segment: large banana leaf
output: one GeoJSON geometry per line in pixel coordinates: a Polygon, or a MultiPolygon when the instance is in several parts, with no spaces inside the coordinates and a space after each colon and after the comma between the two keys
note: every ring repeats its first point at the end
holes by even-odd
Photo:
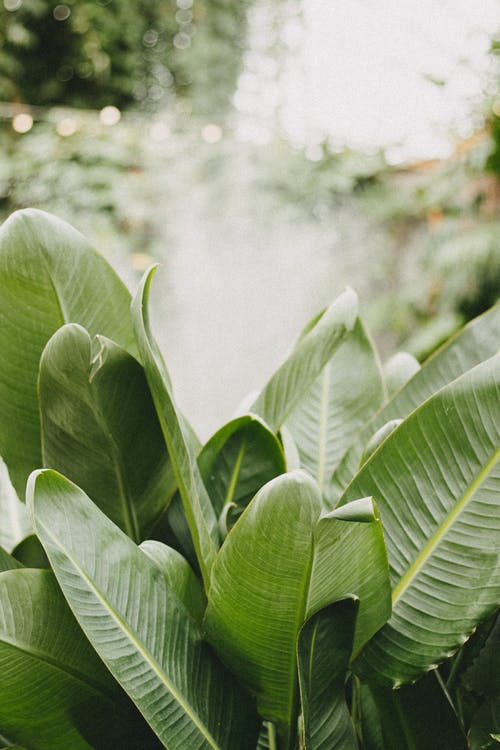
{"type": "Polygon", "coordinates": [[[385,424],[394,419],[403,419],[438,390],[481,362],[495,355],[498,351],[500,344],[500,303],[472,321],[454,336],[426,361],[422,367],[369,422],[359,434],[351,446],[346,445],[346,452],[333,475],[326,492],[329,504],[333,507],[357,471],[365,446],[374,433],[385,424]]]}
{"type": "Polygon", "coordinates": [[[385,396],[381,370],[377,355],[359,317],[352,331],[325,366],[321,374],[304,395],[287,419],[286,424],[292,434],[299,451],[302,466],[314,476],[322,489],[345,451],[346,445],[350,445],[359,431],[380,407],[385,396]]]}
{"type": "Polygon", "coordinates": [[[404,686],[397,690],[393,690],[375,685],[360,685],[360,697],[363,716],[368,715],[373,723],[378,721],[379,727],[375,742],[373,728],[363,726],[364,750],[461,750],[467,750],[468,746],[464,732],[451,703],[435,673],[431,672],[413,685],[404,686]]]}
{"type": "Polygon", "coordinates": [[[44,350],[40,363],[39,386],[43,465],[58,470],[80,486],[106,514],[109,518],[137,542],[145,538],[166,504],[175,487],[175,478],[169,463],[163,438],[143,369],[131,355],[108,339],[100,336],[92,340],[87,331],[78,324],[64,325],[53,335],[44,350]]]}
{"type": "Polygon", "coordinates": [[[209,497],[200,475],[196,460],[186,435],[172,395],[170,380],[164,361],[150,330],[148,310],[148,303],[150,287],[155,268],[154,266],[144,276],[133,301],[132,308],[137,343],[172,465],[176,478],[187,522],[204,582],[208,586],[210,571],[218,546],[218,535],[217,520],[209,497]]]}
{"type": "Polygon", "coordinates": [[[211,650],[202,642],[199,629],[157,565],[99,510],[79,488],[56,472],[42,471],[31,474],[27,493],[37,532],[46,550],[60,585],[84,632],[110,671],[128,693],[165,746],[173,750],[235,750],[253,750],[257,740],[258,723],[251,702],[220,664],[211,650]]]}
{"type": "Polygon", "coordinates": [[[0,543],[6,550],[10,551],[26,536],[31,532],[31,522],[25,506],[19,499],[11,483],[7,469],[4,463],[0,457],[0,543]]]}
{"type": "Polygon", "coordinates": [[[370,458],[344,493],[341,504],[363,495],[371,495],[376,499],[383,522],[391,575],[393,612],[390,620],[367,646],[358,663],[359,670],[396,683],[412,680],[453,653],[468,637],[478,622],[495,610],[500,600],[500,504],[498,500],[500,443],[500,354],[475,367],[443,389],[417,409],[395,430],[370,458]]]}
{"type": "Polygon", "coordinates": [[[353,328],[357,319],[358,303],[357,295],[350,289],[346,289],[319,318],[315,319],[310,329],[301,339],[290,355],[272,376],[249,410],[261,416],[273,431],[277,432],[308,390],[312,385],[347,335],[353,328]]]}
{"type": "Polygon", "coordinates": [[[77,625],[51,572],[38,570],[21,569],[0,573],[0,732],[12,741],[23,743],[32,750],[90,750],[159,748],[158,742],[136,710],[128,701],[101,662],[77,625]]]}
{"type": "MultiPolygon", "coordinates": [[[[379,521],[374,514],[369,523],[331,518],[320,519],[321,497],[317,484],[304,471],[295,471],[272,480],[260,490],[229,533],[217,557],[213,568],[205,624],[208,636],[221,657],[248,688],[256,694],[260,715],[276,724],[284,748],[293,746],[298,699],[296,644],[298,633],[306,619],[333,601],[354,595],[364,586],[377,588],[377,595],[363,612],[360,632],[370,635],[387,620],[389,599],[387,567],[379,521]],[[381,554],[371,549],[382,545],[381,554]],[[366,535],[366,529],[371,527],[372,535],[366,535]]],[[[352,518],[360,519],[359,507],[353,502],[352,518]]],[[[366,506],[360,516],[366,521],[366,506]]],[[[345,517],[351,517],[346,506],[345,517]]]]}
{"type": "Polygon", "coordinates": [[[346,703],[345,688],[346,675],[353,645],[354,625],[357,613],[358,600],[346,599],[328,606],[315,614],[303,625],[298,635],[297,650],[299,682],[304,732],[304,750],[357,750],[358,746],[352,720],[346,703]]]}
{"type": "Polygon", "coordinates": [[[37,210],[29,209],[13,213],[0,229],[0,350],[2,354],[2,365],[0,369],[0,452],[8,467],[13,484],[20,498],[24,498],[26,479],[31,470],[42,465],[41,457],[38,403],[36,394],[39,359],[49,337],[65,323],[76,322],[86,327],[92,335],[100,333],[109,337],[134,354],[135,348],[131,319],[129,311],[130,295],[111,267],[89,245],[83,236],[63,221],[37,210]]]}

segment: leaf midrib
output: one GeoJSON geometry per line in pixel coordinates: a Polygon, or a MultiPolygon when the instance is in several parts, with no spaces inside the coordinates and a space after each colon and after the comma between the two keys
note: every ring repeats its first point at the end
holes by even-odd
{"type": "Polygon", "coordinates": [[[487,477],[493,467],[500,458],[500,447],[494,453],[475,478],[447,516],[439,526],[394,588],[392,594],[392,602],[394,607],[423,567],[449,529],[465,507],[476,491],[487,477]]]}
{"type": "Polygon", "coordinates": [[[55,547],[61,551],[87,584],[103,607],[108,610],[109,614],[163,684],[203,736],[214,750],[222,750],[209,731],[179,693],[166,674],[153,656],[135,636],[127,624],[113,608],[108,600],[78,563],[59,542],[58,538],[54,536],[45,524],[39,522],[45,533],[53,542],[55,547]]]}

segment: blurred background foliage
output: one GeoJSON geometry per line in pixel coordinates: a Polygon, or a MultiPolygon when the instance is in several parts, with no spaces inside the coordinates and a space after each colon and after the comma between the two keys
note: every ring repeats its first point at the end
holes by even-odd
{"type": "MultiPolygon", "coordinates": [[[[75,224],[116,264],[130,285],[153,259],[163,262],[165,288],[173,293],[162,309],[179,333],[163,332],[165,346],[175,350],[189,326],[200,329],[206,288],[223,297],[231,284],[236,290],[219,309],[220,327],[243,302],[251,309],[267,293],[270,315],[279,318],[283,307],[297,307],[289,322],[290,334],[348,283],[360,292],[371,328],[384,353],[401,346],[424,358],[463,322],[487,309],[500,296],[500,78],[497,67],[476,110],[477,132],[467,140],[457,140],[450,158],[400,165],[388,164],[384,151],[360,152],[334,145],[327,139],[303,147],[290,141],[279,127],[279,81],[287,49],[280,30],[291,18],[301,25],[301,0],[64,0],[3,0],[0,16],[0,220],[19,207],[34,206],[51,211],[75,224]],[[255,83],[264,78],[275,87],[276,101],[268,103],[255,83]],[[280,301],[266,276],[287,274],[280,301]],[[216,273],[232,274],[228,284],[212,280],[216,273]],[[234,280],[246,274],[249,291],[234,280]],[[182,304],[192,317],[183,323],[182,304]]],[[[261,376],[259,343],[246,349],[234,343],[244,330],[220,344],[231,349],[231,359],[252,359],[261,376]]],[[[500,60],[500,41],[491,29],[491,60],[500,60]]],[[[235,391],[248,385],[234,365],[235,391]]],[[[181,360],[197,355],[196,345],[183,349],[181,360]]],[[[216,419],[217,403],[205,419],[210,424],[216,419]]],[[[284,350],[269,340],[278,361],[284,350]]],[[[181,381],[188,371],[177,365],[181,381]]]]}

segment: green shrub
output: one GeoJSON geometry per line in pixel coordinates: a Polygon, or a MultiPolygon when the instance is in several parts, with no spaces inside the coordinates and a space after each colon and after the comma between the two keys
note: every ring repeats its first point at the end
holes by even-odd
{"type": "Polygon", "coordinates": [[[290,355],[246,409],[201,446],[174,401],[171,381],[148,324],[148,300],[153,271],[146,274],[133,300],[114,272],[73,228],[40,211],[14,213],[0,232],[0,410],[0,447],[13,487],[2,474],[0,491],[0,736],[32,750],[96,748],[246,749],[375,750],[484,748],[494,744],[500,728],[499,638],[500,566],[499,438],[500,432],[499,305],[474,320],[420,367],[409,355],[398,354],[383,368],[358,313],[356,293],[349,289],[306,326],[290,355]]]}

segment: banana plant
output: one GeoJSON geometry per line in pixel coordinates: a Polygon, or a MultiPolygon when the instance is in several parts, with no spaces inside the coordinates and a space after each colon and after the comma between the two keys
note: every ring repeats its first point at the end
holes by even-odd
{"type": "Polygon", "coordinates": [[[383,364],[359,314],[356,294],[349,288],[305,326],[289,356],[242,412],[201,445],[175,401],[174,386],[150,325],[148,311],[154,268],[145,274],[133,298],[107,263],[74,228],[43,212],[27,209],[13,214],[0,229],[0,482],[0,747],[40,750],[94,749],[247,750],[482,750],[498,745],[500,734],[500,304],[473,321],[422,364],[401,352],[383,364]]]}

